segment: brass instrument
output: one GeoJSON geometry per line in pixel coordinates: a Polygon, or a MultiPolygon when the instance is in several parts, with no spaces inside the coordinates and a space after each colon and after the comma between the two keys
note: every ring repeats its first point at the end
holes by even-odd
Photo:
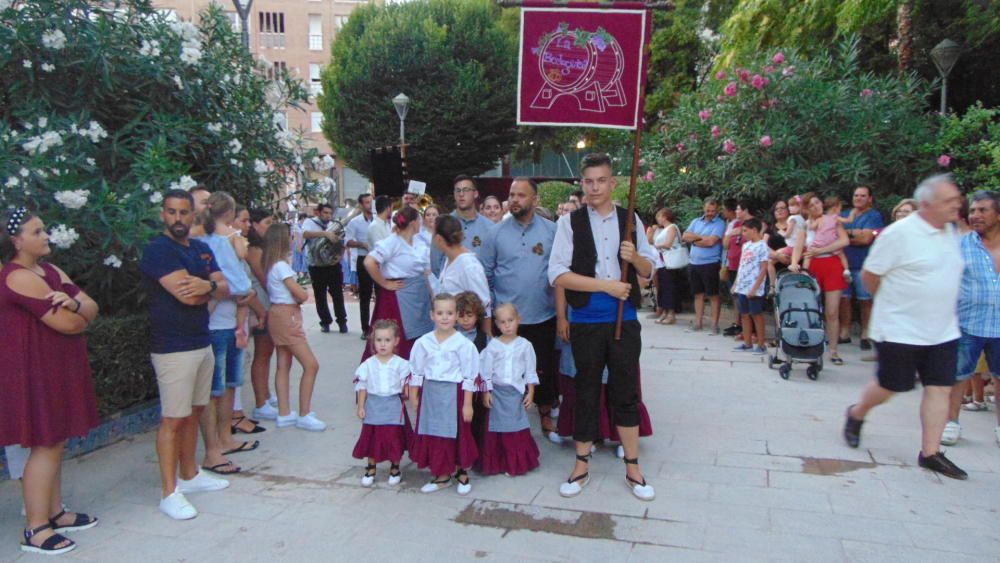
{"type": "MultiPolygon", "coordinates": [[[[435,203],[433,197],[426,193],[421,195],[417,201],[417,206],[421,213],[425,211],[427,207],[435,203]]],[[[401,198],[394,203],[392,208],[393,214],[400,209],[402,205],[402,198],[401,198]]]]}

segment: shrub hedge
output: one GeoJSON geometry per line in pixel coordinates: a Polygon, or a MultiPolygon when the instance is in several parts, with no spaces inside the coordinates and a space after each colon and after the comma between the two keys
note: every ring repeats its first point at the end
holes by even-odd
{"type": "Polygon", "coordinates": [[[89,355],[98,400],[99,412],[104,417],[144,401],[157,397],[158,393],[155,376],[149,357],[149,319],[146,313],[98,317],[90,327],[86,335],[89,355]]]}

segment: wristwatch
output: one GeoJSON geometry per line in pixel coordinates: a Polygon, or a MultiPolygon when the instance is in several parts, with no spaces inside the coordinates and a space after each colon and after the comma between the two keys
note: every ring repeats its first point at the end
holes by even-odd
{"type": "Polygon", "coordinates": [[[218,286],[217,282],[213,280],[209,280],[210,282],[210,290],[207,295],[210,295],[215,292],[218,287],[218,286]]]}

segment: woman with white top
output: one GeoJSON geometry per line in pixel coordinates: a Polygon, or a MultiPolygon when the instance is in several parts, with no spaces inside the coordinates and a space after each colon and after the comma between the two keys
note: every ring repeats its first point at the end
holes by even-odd
{"type": "MultiPolygon", "coordinates": [[[[661,258],[656,265],[657,293],[657,303],[661,312],[656,322],[660,324],[676,324],[676,313],[680,305],[680,277],[685,272],[685,268],[667,268],[666,262],[661,258]]],[[[677,218],[676,214],[669,208],[663,208],[658,211],[655,217],[659,229],[654,236],[652,241],[660,256],[681,246],[681,234],[676,224],[677,218]]]]}
{"type": "Polygon", "coordinates": [[[267,315],[267,326],[277,353],[277,369],[275,379],[275,388],[278,400],[278,412],[275,423],[279,428],[291,426],[310,431],[323,431],[327,426],[311,409],[311,401],[319,364],[305,337],[300,305],[308,300],[308,294],[297,282],[295,273],[288,261],[292,249],[288,227],[282,224],[273,224],[266,231],[261,265],[267,273],[267,290],[271,305],[267,315]],[[299,387],[299,408],[298,412],[290,410],[290,371],[293,356],[304,369],[299,387]]]}
{"type": "Polygon", "coordinates": [[[436,226],[435,243],[445,256],[445,262],[437,279],[435,293],[448,293],[456,295],[465,291],[470,291],[476,294],[484,305],[485,313],[480,330],[491,335],[491,294],[484,268],[476,254],[463,246],[464,231],[460,220],[450,214],[438,218],[436,226]]]}
{"type": "Polygon", "coordinates": [[[429,253],[433,243],[433,239],[436,232],[436,224],[437,220],[443,213],[442,207],[436,204],[430,204],[423,210],[423,216],[422,227],[416,236],[426,245],[429,253]]]}
{"type": "MultiPolygon", "coordinates": [[[[404,207],[393,216],[392,222],[396,232],[378,242],[365,258],[364,265],[377,287],[376,300],[371,323],[384,319],[393,320],[402,329],[397,355],[405,359],[409,359],[411,349],[417,338],[433,330],[434,326],[430,318],[431,302],[431,291],[427,277],[429,273],[429,250],[417,235],[420,229],[419,212],[411,207],[404,207]]],[[[369,343],[363,354],[362,361],[373,355],[374,351],[369,343]]]]}

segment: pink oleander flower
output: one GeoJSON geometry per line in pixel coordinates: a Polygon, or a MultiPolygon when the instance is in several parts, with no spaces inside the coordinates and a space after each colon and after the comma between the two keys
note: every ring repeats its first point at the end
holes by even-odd
{"type": "Polygon", "coordinates": [[[712,126],[711,130],[711,134],[712,138],[718,138],[721,134],[721,129],[717,126],[712,126]]]}
{"type": "Polygon", "coordinates": [[[692,133],[689,135],[689,139],[693,141],[699,140],[698,139],[699,137],[697,133],[692,133]]]}
{"type": "Polygon", "coordinates": [[[760,138],[760,145],[764,147],[769,147],[773,145],[772,140],[770,136],[769,135],[765,135],[760,138]]]}
{"type": "Polygon", "coordinates": [[[950,165],[951,159],[950,155],[946,154],[941,154],[937,160],[937,164],[942,167],[947,167],[950,165]]]}
{"type": "Polygon", "coordinates": [[[655,179],[655,175],[653,171],[651,170],[646,173],[644,177],[645,181],[650,182],[654,180],[655,179]]]}
{"type": "Polygon", "coordinates": [[[639,161],[639,166],[645,166],[646,164],[646,160],[643,158],[642,157],[639,161]]]}
{"type": "Polygon", "coordinates": [[[731,97],[736,95],[738,86],[736,82],[731,82],[725,87],[724,91],[725,95],[731,97]]]}
{"type": "Polygon", "coordinates": [[[740,82],[748,83],[750,79],[750,71],[745,69],[739,69],[738,74],[740,82]]]}
{"type": "Polygon", "coordinates": [[[678,143],[675,147],[677,151],[678,152],[682,152],[685,150],[686,146],[682,143],[678,143]]]}
{"type": "Polygon", "coordinates": [[[866,99],[872,96],[874,92],[870,89],[866,88],[861,91],[860,96],[862,99],[866,99]]]}
{"type": "Polygon", "coordinates": [[[715,78],[718,80],[724,80],[727,78],[727,74],[725,71],[721,70],[716,73],[715,78]]]}
{"type": "Polygon", "coordinates": [[[728,154],[734,154],[737,149],[735,142],[727,138],[723,144],[723,150],[728,154]]]}
{"type": "Polygon", "coordinates": [[[772,61],[775,64],[779,65],[785,62],[785,57],[783,53],[779,52],[773,56],[772,61]]]}
{"type": "Polygon", "coordinates": [[[786,77],[793,76],[795,73],[796,67],[792,65],[783,68],[782,71],[782,75],[786,77]]]}
{"type": "Polygon", "coordinates": [[[755,74],[751,81],[751,86],[756,89],[761,90],[765,87],[765,80],[760,74],[755,74]]]}
{"type": "Polygon", "coordinates": [[[699,117],[702,123],[710,119],[712,115],[712,113],[710,109],[704,109],[706,110],[701,110],[698,114],[699,117]]]}
{"type": "Polygon", "coordinates": [[[773,74],[777,70],[776,67],[775,67],[771,65],[767,65],[764,69],[765,73],[769,74],[773,74]]]}

